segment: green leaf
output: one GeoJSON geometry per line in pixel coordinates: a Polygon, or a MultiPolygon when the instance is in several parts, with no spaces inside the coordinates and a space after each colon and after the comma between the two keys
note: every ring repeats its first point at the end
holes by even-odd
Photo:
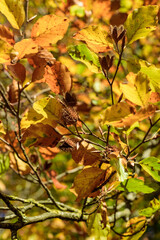
{"type": "Polygon", "coordinates": [[[71,6],[70,7],[70,12],[71,16],[75,16],[80,17],[80,18],[85,16],[85,8],[81,6],[77,5],[73,5],[71,6]]]}
{"type": "Polygon", "coordinates": [[[151,64],[144,61],[140,61],[141,69],[140,71],[148,76],[150,83],[151,90],[154,92],[160,92],[160,80],[159,82],[160,76],[160,68],[158,68],[154,65],[151,64]]]}
{"type": "Polygon", "coordinates": [[[21,27],[25,19],[25,13],[23,5],[23,1],[21,0],[1,0],[0,3],[0,10],[5,16],[8,20],[12,26],[13,28],[18,29],[21,27]]]}
{"type": "Polygon", "coordinates": [[[132,73],[129,73],[127,76],[128,84],[121,84],[121,88],[123,93],[127,99],[136,104],[140,106],[145,106],[148,102],[148,100],[150,96],[149,81],[148,76],[141,72],[140,71],[137,75],[132,73]]]}
{"type": "Polygon", "coordinates": [[[155,30],[157,22],[157,16],[159,8],[157,5],[147,5],[149,6],[144,6],[138,9],[136,9],[131,13],[129,14],[127,19],[124,25],[127,31],[127,34],[128,44],[130,44],[139,39],[142,38],[146,37],[151,31],[155,30]]]}
{"type": "Polygon", "coordinates": [[[159,159],[155,157],[149,157],[145,159],[144,159],[141,161],[139,163],[145,171],[153,177],[156,181],[160,182],[160,159],[159,159]]]}
{"type": "Polygon", "coordinates": [[[0,154],[0,174],[2,174],[7,171],[9,167],[9,162],[10,164],[9,160],[9,156],[5,154],[0,154]]]}
{"type": "Polygon", "coordinates": [[[139,215],[146,216],[147,217],[151,217],[156,211],[160,210],[160,201],[155,198],[151,201],[150,200],[149,207],[144,209],[140,210],[139,215]]]}
{"type": "Polygon", "coordinates": [[[160,187],[156,184],[151,184],[151,186],[144,183],[142,180],[134,178],[131,178],[127,180],[127,186],[125,181],[123,184],[123,187],[121,184],[121,187],[118,187],[118,190],[128,190],[130,192],[134,192],[139,193],[139,192],[147,194],[147,193],[151,193],[158,190],[159,188],[160,187]]]}
{"type": "Polygon", "coordinates": [[[108,223],[104,229],[103,227],[101,214],[96,212],[93,214],[91,214],[88,220],[88,226],[91,233],[90,236],[95,240],[106,240],[109,233],[110,227],[108,223]]]}
{"type": "Polygon", "coordinates": [[[85,44],[80,44],[82,45],[70,46],[69,51],[68,51],[70,56],[75,60],[79,61],[85,64],[89,69],[91,71],[95,73],[98,73],[100,68],[99,58],[98,58],[97,54],[96,54],[90,50],[89,50],[85,44]]]}

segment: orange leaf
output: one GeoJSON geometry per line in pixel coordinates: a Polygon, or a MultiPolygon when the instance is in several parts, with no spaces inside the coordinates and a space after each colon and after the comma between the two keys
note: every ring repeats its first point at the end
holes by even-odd
{"type": "Polygon", "coordinates": [[[10,29],[5,26],[1,25],[0,26],[0,39],[1,39],[8,42],[9,44],[14,45],[15,41],[14,42],[14,37],[13,33],[9,30],[10,29]]]}
{"type": "Polygon", "coordinates": [[[152,103],[156,103],[160,101],[160,93],[156,92],[152,92],[148,101],[152,103]]]}
{"type": "Polygon", "coordinates": [[[84,198],[89,196],[93,191],[94,189],[104,182],[106,173],[106,171],[95,167],[88,167],[90,168],[83,169],[81,173],[77,175],[74,181],[74,189],[77,194],[78,194],[77,201],[79,201],[84,198]]]}
{"type": "Polygon", "coordinates": [[[39,147],[39,151],[44,159],[47,160],[53,159],[57,154],[60,150],[56,147],[51,147],[53,148],[49,147],[44,147],[46,148],[42,147],[39,147]]]}
{"type": "Polygon", "coordinates": [[[37,44],[40,46],[44,47],[48,47],[52,44],[55,44],[58,40],[62,39],[68,28],[69,21],[66,17],[62,17],[54,15],[46,15],[39,19],[34,25],[32,29],[31,36],[32,38],[35,42],[37,44]]]}
{"type": "Polygon", "coordinates": [[[18,58],[20,59],[24,57],[29,57],[34,54],[38,52],[38,45],[31,39],[25,39],[21,40],[22,41],[16,43],[14,46],[15,51],[17,51],[19,53],[18,58]]]}
{"type": "Polygon", "coordinates": [[[51,171],[46,171],[47,175],[52,179],[54,186],[55,187],[58,189],[66,189],[67,186],[59,182],[56,178],[56,172],[53,170],[49,170],[51,171]]]}
{"type": "Polygon", "coordinates": [[[14,64],[10,65],[7,65],[7,67],[12,73],[14,77],[19,79],[21,82],[22,83],[23,83],[26,77],[26,70],[24,66],[20,63],[15,63],[17,64],[12,65],[14,64]]]}

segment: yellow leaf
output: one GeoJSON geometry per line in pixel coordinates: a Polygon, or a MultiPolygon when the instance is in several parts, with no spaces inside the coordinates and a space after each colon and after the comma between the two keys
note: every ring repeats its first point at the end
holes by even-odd
{"type": "Polygon", "coordinates": [[[55,44],[58,40],[62,39],[68,28],[69,22],[69,21],[66,17],[62,17],[54,15],[46,15],[38,20],[34,25],[32,29],[31,36],[34,41],[39,45],[43,47],[48,47],[52,44],[55,44]]]}
{"type": "Polygon", "coordinates": [[[10,63],[11,61],[11,53],[13,49],[13,48],[9,43],[5,41],[0,39],[0,63],[10,63]]]}
{"type": "Polygon", "coordinates": [[[16,29],[20,29],[25,19],[25,12],[23,6],[23,1],[17,0],[1,0],[0,3],[0,10],[5,16],[8,20],[12,26],[12,27],[16,29]]]}
{"type": "Polygon", "coordinates": [[[90,26],[79,31],[74,37],[74,38],[78,40],[85,41],[87,43],[88,47],[92,49],[93,51],[97,53],[100,52],[105,52],[112,48],[112,44],[109,39],[108,34],[102,27],[98,26],[94,25],[96,26],[90,26]]]}
{"type": "Polygon", "coordinates": [[[129,73],[127,76],[128,84],[121,84],[121,88],[123,93],[127,99],[136,104],[140,106],[145,106],[148,102],[148,100],[150,96],[149,84],[149,80],[147,76],[147,75],[144,74],[140,72],[137,75],[132,73],[129,73]]]}
{"type": "Polygon", "coordinates": [[[132,125],[134,123],[138,121],[141,121],[145,119],[154,114],[156,110],[156,106],[152,105],[148,105],[147,107],[143,108],[142,108],[135,114],[120,120],[121,121],[116,121],[109,124],[113,124],[111,125],[118,127],[128,127],[132,125]]]}
{"type": "Polygon", "coordinates": [[[106,171],[98,168],[96,167],[88,167],[90,168],[83,169],[81,173],[77,175],[74,181],[74,189],[77,194],[78,194],[77,201],[79,201],[83,198],[87,197],[91,194],[94,189],[104,182],[106,173],[106,171]]]}
{"type": "Polygon", "coordinates": [[[117,121],[127,116],[133,112],[133,108],[126,103],[122,102],[121,102],[119,103],[118,103],[112,106],[107,108],[104,112],[103,117],[102,115],[103,120],[103,124],[109,124],[114,121],[117,121]]]}
{"type": "Polygon", "coordinates": [[[0,120],[0,135],[6,134],[5,130],[3,126],[3,124],[0,120]]]}

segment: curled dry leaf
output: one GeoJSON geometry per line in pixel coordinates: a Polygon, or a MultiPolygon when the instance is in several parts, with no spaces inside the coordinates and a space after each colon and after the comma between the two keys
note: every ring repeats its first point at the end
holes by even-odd
{"type": "Polygon", "coordinates": [[[66,17],[62,17],[54,15],[46,15],[39,19],[34,25],[32,29],[31,36],[31,37],[37,45],[44,47],[48,47],[52,44],[55,44],[58,40],[62,39],[68,28],[69,22],[69,21],[66,17]]]}
{"type": "Polygon", "coordinates": [[[10,29],[3,25],[0,25],[0,39],[1,39],[7,42],[12,45],[14,45],[15,42],[13,33],[10,31],[10,29]]]}

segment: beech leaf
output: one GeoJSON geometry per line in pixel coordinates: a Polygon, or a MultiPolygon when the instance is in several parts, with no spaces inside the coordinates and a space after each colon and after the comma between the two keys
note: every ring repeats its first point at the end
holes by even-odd
{"type": "Polygon", "coordinates": [[[10,163],[9,165],[9,156],[5,154],[0,154],[0,175],[7,171],[9,167],[10,163]]]}
{"type": "Polygon", "coordinates": [[[77,201],[79,201],[84,198],[89,196],[96,187],[97,187],[104,182],[105,178],[106,171],[98,168],[96,167],[91,167],[83,169],[81,173],[77,175],[74,181],[74,189],[77,194],[78,194],[77,201]]]}
{"type": "Polygon", "coordinates": [[[132,111],[132,107],[128,105],[128,104],[124,102],[119,102],[121,103],[118,103],[112,106],[107,108],[102,115],[102,118],[103,124],[112,124],[113,121],[118,121],[131,114],[133,110],[132,111]]]}
{"type": "Polygon", "coordinates": [[[137,75],[132,73],[129,73],[127,76],[128,84],[122,84],[120,85],[123,93],[126,98],[137,105],[141,106],[145,106],[148,102],[148,100],[150,96],[149,80],[147,76],[143,73],[139,72],[137,75]]]}
{"type": "Polygon", "coordinates": [[[69,54],[73,59],[81,62],[85,64],[91,72],[98,73],[100,68],[99,58],[98,58],[97,54],[96,54],[89,49],[87,47],[85,44],[80,44],[82,45],[70,46],[69,50],[69,54]]]}
{"type": "Polygon", "coordinates": [[[12,32],[11,33],[10,29],[3,25],[0,25],[0,39],[1,39],[7,42],[12,45],[14,45],[15,41],[14,40],[14,36],[12,32]]]}
{"type": "Polygon", "coordinates": [[[155,198],[151,201],[150,200],[149,207],[147,208],[143,208],[145,209],[140,210],[139,215],[147,217],[150,217],[154,214],[159,210],[160,210],[160,201],[155,198]]]}
{"type": "Polygon", "coordinates": [[[17,64],[12,65],[14,64],[10,65],[7,65],[8,70],[10,70],[14,77],[18,79],[22,84],[25,80],[26,76],[26,68],[20,63],[15,63],[17,64]]]}
{"type": "Polygon", "coordinates": [[[7,42],[1,39],[0,40],[0,51],[1,49],[0,54],[0,63],[10,63],[11,61],[11,54],[13,50],[13,47],[7,42]]]}
{"type": "Polygon", "coordinates": [[[74,38],[77,40],[85,41],[87,43],[88,47],[92,49],[93,51],[97,53],[101,52],[105,52],[112,48],[112,44],[109,38],[108,34],[102,27],[97,25],[93,25],[85,28],[81,30],[77,33],[75,34],[74,38]]]}
{"type": "Polygon", "coordinates": [[[140,8],[139,9],[135,9],[132,13],[129,14],[127,19],[124,25],[127,31],[127,34],[128,44],[130,44],[139,39],[142,38],[146,37],[150,32],[156,29],[157,20],[157,16],[159,8],[157,5],[151,5],[147,6],[143,6],[140,8]]]}
{"type": "Polygon", "coordinates": [[[159,183],[160,181],[160,159],[153,157],[148,157],[148,158],[141,160],[139,163],[146,172],[154,178],[154,180],[158,181],[159,183]]]}
{"type": "Polygon", "coordinates": [[[55,147],[61,138],[61,135],[52,128],[51,126],[42,124],[43,123],[39,123],[35,125],[32,125],[24,131],[22,138],[22,140],[24,143],[24,145],[28,147],[33,146],[38,147],[36,146],[49,147],[55,147]]]}
{"type": "Polygon", "coordinates": [[[33,54],[37,53],[38,51],[38,45],[31,39],[24,39],[20,41],[15,44],[14,47],[15,50],[18,54],[18,58],[20,59],[25,57],[29,57],[33,54]]]}
{"type": "Polygon", "coordinates": [[[34,25],[32,29],[31,36],[31,37],[35,42],[37,44],[40,46],[44,47],[48,47],[52,44],[55,44],[58,40],[62,39],[68,28],[69,22],[69,21],[66,17],[62,17],[54,15],[47,15],[42,17],[34,24],[34,25]]]}
{"type": "Polygon", "coordinates": [[[15,0],[1,0],[0,3],[0,10],[5,16],[8,20],[12,26],[12,27],[16,29],[20,29],[25,19],[25,13],[23,5],[23,1],[15,0]]]}

